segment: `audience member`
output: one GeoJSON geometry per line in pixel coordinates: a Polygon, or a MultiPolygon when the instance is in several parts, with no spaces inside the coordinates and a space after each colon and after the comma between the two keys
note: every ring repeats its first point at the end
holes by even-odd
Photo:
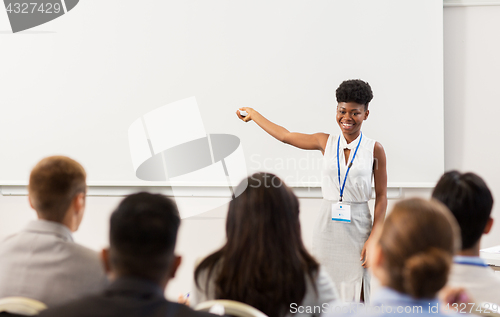
{"type": "Polygon", "coordinates": [[[444,174],[439,181],[434,190],[432,196],[445,204],[457,220],[461,230],[462,248],[454,258],[454,263],[451,270],[448,285],[455,287],[463,287],[476,302],[488,302],[500,304],[500,279],[479,256],[481,238],[483,234],[489,233],[493,224],[493,220],[490,216],[493,204],[493,198],[491,193],[483,179],[474,173],[467,173],[463,174],[457,171],[452,171],[444,174]]]}
{"type": "Polygon", "coordinates": [[[114,281],[103,293],[83,298],[61,306],[43,311],[40,317],[62,316],[66,317],[89,316],[96,317],[127,316],[136,317],[209,316],[213,315],[194,311],[184,305],[167,301],[163,295],[169,279],[173,278],[181,260],[180,256],[173,255],[180,221],[178,210],[174,202],[163,196],[144,192],[127,196],[112,214],[110,222],[110,248],[102,251],[102,257],[108,272],[114,281]]]}
{"type": "MultiPolygon", "coordinates": [[[[242,194],[230,202],[226,225],[227,241],[222,248],[204,259],[195,270],[195,286],[193,290],[192,303],[215,299],[229,299],[245,303],[258,309],[269,316],[277,317],[284,316],[311,316],[312,314],[291,313],[305,311],[307,307],[320,306],[338,298],[334,285],[327,273],[307,251],[302,241],[299,219],[299,203],[292,191],[275,174],[259,173],[247,178],[248,186],[242,194]]],[[[240,184],[240,191],[246,185],[245,181],[240,184]]]]}
{"type": "Polygon", "coordinates": [[[84,213],[86,196],[86,173],[81,165],[68,157],[54,156],[41,160],[31,172],[28,189],[30,206],[37,212],[38,220],[30,222],[24,230],[5,239],[0,245],[0,298],[15,296],[25,297],[41,301],[49,307],[64,303],[90,293],[101,291],[108,284],[104,269],[97,253],[74,242],[71,234],[79,228],[84,213]]]}
{"type": "Polygon", "coordinates": [[[368,253],[370,269],[380,282],[382,286],[374,295],[370,306],[353,303],[351,307],[347,306],[342,307],[332,303],[326,316],[334,316],[336,311],[352,312],[352,314],[362,316],[390,316],[396,314],[403,314],[411,316],[445,316],[436,296],[439,290],[445,286],[452,263],[453,255],[459,248],[460,240],[458,225],[445,206],[436,200],[431,201],[416,198],[401,201],[397,203],[387,218],[384,225],[375,228],[374,239],[370,240],[368,253]]]}

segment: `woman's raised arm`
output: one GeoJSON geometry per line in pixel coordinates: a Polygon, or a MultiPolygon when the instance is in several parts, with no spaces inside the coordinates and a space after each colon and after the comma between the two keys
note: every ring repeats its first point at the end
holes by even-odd
{"type": "Polygon", "coordinates": [[[249,107],[243,107],[236,111],[236,113],[239,118],[245,122],[254,121],[264,130],[279,141],[286,143],[301,149],[310,150],[320,150],[323,154],[324,152],[329,135],[324,133],[307,134],[290,132],[285,128],[272,122],[267,119],[254,109],[249,107]],[[245,117],[241,116],[240,110],[248,113],[245,117]]]}

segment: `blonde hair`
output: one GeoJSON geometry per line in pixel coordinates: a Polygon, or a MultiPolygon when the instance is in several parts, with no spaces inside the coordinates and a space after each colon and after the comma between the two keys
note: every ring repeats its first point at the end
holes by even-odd
{"type": "Polygon", "coordinates": [[[31,171],[28,189],[31,202],[34,208],[43,219],[57,222],[62,222],[69,208],[74,197],[78,194],[86,191],[86,173],[83,167],[79,163],[72,159],[64,156],[53,156],[42,159],[31,171]]]}
{"type": "Polygon", "coordinates": [[[389,278],[388,286],[402,293],[408,294],[415,298],[433,298],[440,289],[446,284],[454,253],[460,249],[460,237],[459,228],[454,218],[443,204],[435,200],[430,201],[415,198],[398,202],[385,222],[379,242],[384,258],[385,269],[389,278]]]}

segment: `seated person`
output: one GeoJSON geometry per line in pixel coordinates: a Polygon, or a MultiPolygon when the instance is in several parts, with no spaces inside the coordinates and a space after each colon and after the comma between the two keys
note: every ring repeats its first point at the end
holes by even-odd
{"type": "Polygon", "coordinates": [[[471,173],[462,174],[456,171],[452,171],[444,174],[435,187],[432,196],[446,205],[457,220],[461,230],[462,248],[455,257],[449,278],[448,285],[454,287],[463,287],[476,302],[487,302],[500,304],[500,279],[486,263],[479,258],[480,243],[482,235],[488,233],[491,229],[494,220],[490,217],[493,204],[492,195],[485,182],[478,175],[471,173]]]}
{"type": "MultiPolygon", "coordinates": [[[[227,241],[222,248],[204,259],[196,268],[194,277],[196,285],[193,289],[191,300],[193,304],[212,299],[229,299],[245,303],[256,308],[269,316],[277,317],[286,316],[312,316],[312,313],[298,314],[292,312],[306,311],[306,307],[313,309],[338,298],[334,285],[327,273],[307,251],[302,241],[299,217],[299,205],[298,200],[291,190],[274,174],[258,173],[247,178],[248,186],[242,194],[230,202],[226,225],[227,241]],[[303,310],[297,306],[303,306],[303,310]]],[[[241,182],[239,192],[246,182],[241,182]]]]}
{"type": "MultiPolygon", "coordinates": [[[[370,269],[380,282],[382,287],[374,294],[370,305],[364,306],[358,303],[353,303],[344,312],[350,315],[361,316],[390,316],[394,315],[421,316],[446,316],[436,296],[438,292],[445,286],[452,263],[453,255],[460,247],[460,238],[458,225],[445,206],[436,200],[431,201],[415,198],[401,201],[397,203],[387,218],[383,226],[376,227],[368,246],[368,259],[370,269]]],[[[331,303],[325,316],[335,316],[337,311],[342,311],[336,303],[331,303]]]]}
{"type": "Polygon", "coordinates": [[[35,209],[38,219],[29,223],[24,230],[5,239],[0,245],[0,298],[15,296],[25,297],[41,301],[49,307],[64,303],[90,293],[101,291],[108,283],[104,269],[98,253],[78,244],[73,241],[72,233],[78,229],[84,213],[86,194],[86,172],[79,163],[67,157],[53,156],[41,160],[32,170],[29,181],[29,200],[31,207],[35,209]]]}
{"type": "Polygon", "coordinates": [[[138,193],[126,197],[112,214],[110,222],[110,248],[102,251],[102,258],[110,275],[114,280],[106,290],[99,294],[83,298],[55,308],[49,308],[41,313],[40,317],[55,317],[98,316],[103,317],[120,316],[164,317],[183,316],[214,316],[210,314],[194,311],[184,305],[167,301],[164,296],[164,291],[170,278],[173,278],[182,258],[174,255],[175,246],[180,220],[179,214],[175,203],[164,196],[145,193],[138,193]]]}

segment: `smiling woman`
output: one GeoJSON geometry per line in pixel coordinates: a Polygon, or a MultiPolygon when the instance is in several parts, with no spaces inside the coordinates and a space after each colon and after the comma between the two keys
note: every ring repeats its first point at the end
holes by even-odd
{"type": "Polygon", "coordinates": [[[322,187],[323,201],[320,214],[316,222],[313,239],[313,254],[325,268],[337,286],[341,288],[341,296],[350,300],[368,300],[369,292],[369,276],[366,270],[366,244],[371,236],[372,227],[384,221],[387,204],[387,177],[385,152],[381,144],[363,135],[361,131],[362,124],[369,116],[368,104],[373,97],[370,85],[362,80],[347,80],[342,83],[336,91],[336,97],[338,102],[336,119],[342,133],[338,135],[331,135],[324,133],[306,134],[290,132],[283,127],[271,122],[254,109],[246,107],[237,110],[238,117],[245,122],[254,121],[273,137],[283,142],[305,150],[320,150],[323,155],[322,187]],[[372,176],[374,180],[376,196],[373,223],[367,202],[371,198],[372,176]],[[240,110],[248,112],[245,117],[241,116],[240,110]],[[345,294],[350,290],[352,295],[345,294]]]}

